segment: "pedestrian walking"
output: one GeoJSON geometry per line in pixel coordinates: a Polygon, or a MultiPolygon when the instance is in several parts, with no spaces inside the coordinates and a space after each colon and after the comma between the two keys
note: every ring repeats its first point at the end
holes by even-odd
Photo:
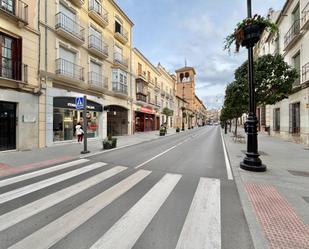
{"type": "Polygon", "coordinates": [[[77,123],[77,125],[75,127],[77,137],[78,143],[81,143],[83,141],[84,133],[83,129],[80,123],[77,123]]]}

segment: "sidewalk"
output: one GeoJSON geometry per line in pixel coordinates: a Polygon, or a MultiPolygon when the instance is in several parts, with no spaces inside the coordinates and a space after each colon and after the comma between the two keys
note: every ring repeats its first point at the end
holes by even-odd
{"type": "MultiPolygon", "coordinates": [[[[238,189],[245,214],[256,249],[262,249],[266,248],[275,249],[309,249],[309,150],[302,145],[296,144],[265,135],[259,135],[259,149],[263,163],[267,166],[267,171],[262,173],[251,172],[240,169],[239,164],[244,159],[246,148],[246,143],[233,142],[232,133],[225,134],[222,130],[234,176],[238,189]]],[[[242,135],[245,135],[241,129],[242,135]]]]}
{"type": "MultiPolygon", "coordinates": [[[[0,177],[12,174],[37,168],[45,167],[51,165],[67,161],[81,157],[81,152],[83,149],[83,144],[79,144],[76,142],[72,143],[56,144],[50,147],[42,149],[37,149],[30,151],[24,151],[2,152],[0,154],[0,177]]],[[[125,136],[119,136],[117,142],[117,148],[128,146],[141,143],[147,141],[160,138],[159,131],[153,131],[151,132],[137,133],[133,135],[125,136]]],[[[88,149],[92,154],[102,152],[102,140],[95,139],[97,140],[88,140],[88,149]]],[[[176,133],[176,129],[168,129],[166,136],[174,135],[176,133]]]]}

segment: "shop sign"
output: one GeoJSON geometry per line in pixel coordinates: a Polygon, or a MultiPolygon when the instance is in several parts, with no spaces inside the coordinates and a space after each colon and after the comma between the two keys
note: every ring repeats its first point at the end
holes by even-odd
{"type": "MultiPolygon", "coordinates": [[[[53,106],[55,107],[69,109],[78,109],[77,106],[76,99],[78,98],[72,97],[54,97],[53,102],[53,106]]],[[[103,109],[101,104],[99,104],[93,101],[87,100],[87,110],[90,111],[102,112],[103,109]]],[[[83,110],[83,107],[82,108],[83,110]]]]}
{"type": "Polygon", "coordinates": [[[140,112],[152,114],[155,112],[153,110],[145,107],[141,107],[140,110],[140,112]]]}

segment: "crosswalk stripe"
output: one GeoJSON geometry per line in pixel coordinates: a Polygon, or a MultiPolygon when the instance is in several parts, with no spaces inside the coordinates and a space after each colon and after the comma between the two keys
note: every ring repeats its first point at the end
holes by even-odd
{"type": "Polygon", "coordinates": [[[181,233],[177,244],[176,249],[202,249],[206,248],[219,249],[221,248],[221,231],[220,208],[220,180],[216,179],[202,178],[200,180],[192,202],[181,233]]]}
{"type": "Polygon", "coordinates": [[[25,180],[39,176],[49,173],[54,172],[60,170],[78,165],[84,163],[88,162],[90,160],[84,159],[79,159],[81,160],[77,160],[59,165],[51,167],[33,172],[25,174],[10,178],[0,181],[0,187],[2,187],[8,185],[25,180]]]}
{"type": "Polygon", "coordinates": [[[94,163],[85,167],[80,168],[60,175],[41,181],[10,191],[0,195],[0,204],[11,200],[25,195],[30,193],[44,188],[60,182],[74,177],[101,167],[106,165],[105,163],[99,162],[98,163],[94,163]]]}
{"type": "Polygon", "coordinates": [[[173,190],[176,185],[180,179],[182,175],[171,174],[167,174],[151,189],[118,221],[90,248],[93,249],[109,249],[113,248],[122,249],[127,249],[132,248],[140,236],[151,221],[154,216],[173,190]]]}
{"type": "Polygon", "coordinates": [[[103,172],[88,179],[78,183],[47,196],[28,204],[12,211],[1,216],[0,217],[0,232],[30,217],[46,209],[55,205],[60,202],[69,198],[107,179],[127,169],[127,167],[117,166],[109,170],[103,172]]]}
{"type": "Polygon", "coordinates": [[[8,248],[11,249],[19,249],[38,248],[42,249],[49,248],[85,222],[101,210],[123,194],[133,187],[151,173],[151,171],[141,170],[126,178],[112,187],[91,199],[74,209],[42,228],[15,244],[8,248]]]}

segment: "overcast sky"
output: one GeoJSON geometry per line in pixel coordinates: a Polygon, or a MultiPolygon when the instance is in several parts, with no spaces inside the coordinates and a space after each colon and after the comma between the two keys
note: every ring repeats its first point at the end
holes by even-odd
{"type": "MultiPolygon", "coordinates": [[[[216,108],[221,106],[223,101],[224,92],[226,84],[233,80],[233,72],[247,57],[246,49],[242,49],[239,54],[229,54],[223,50],[223,43],[224,39],[230,32],[234,30],[236,24],[246,17],[246,0],[155,0],[116,0],[121,7],[134,23],[133,34],[133,46],[138,48],[155,66],[159,61],[168,70],[173,74],[177,68],[183,67],[186,59],[187,65],[195,68],[197,73],[196,93],[204,102],[208,108],[216,108]]],[[[253,10],[253,14],[257,13],[262,15],[266,15],[270,7],[279,10],[283,5],[286,0],[252,0],[253,10]]]]}

